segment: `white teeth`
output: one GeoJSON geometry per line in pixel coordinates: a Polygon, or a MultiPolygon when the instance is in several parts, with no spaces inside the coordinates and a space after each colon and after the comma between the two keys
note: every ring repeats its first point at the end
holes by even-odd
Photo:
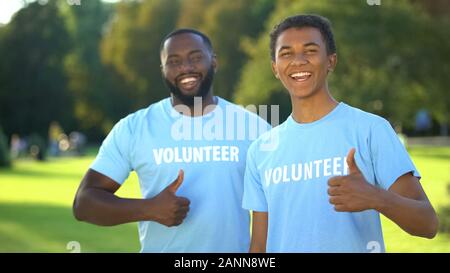
{"type": "Polygon", "coordinates": [[[312,74],[309,72],[297,72],[290,75],[292,77],[302,77],[309,76],[312,74]]]}
{"type": "Polygon", "coordinates": [[[189,77],[182,79],[180,82],[180,83],[185,84],[185,83],[189,83],[193,82],[197,80],[195,77],[189,77]]]}

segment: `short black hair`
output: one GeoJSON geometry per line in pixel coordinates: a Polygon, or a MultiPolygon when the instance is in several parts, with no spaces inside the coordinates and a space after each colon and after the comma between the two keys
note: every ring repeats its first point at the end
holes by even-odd
{"type": "Polygon", "coordinates": [[[160,52],[162,52],[164,45],[165,42],[172,37],[180,34],[189,33],[195,34],[201,37],[204,43],[211,52],[213,51],[212,43],[211,42],[209,38],[203,33],[197,30],[189,28],[179,28],[181,29],[177,29],[171,32],[165,36],[160,45],[160,52]]]}
{"type": "Polygon", "coordinates": [[[328,55],[336,53],[336,47],[331,25],[330,21],[326,18],[322,16],[313,14],[304,14],[302,15],[297,15],[291,16],[286,18],[274,27],[270,34],[270,51],[271,57],[274,62],[275,58],[275,49],[278,37],[286,30],[292,28],[296,28],[311,27],[315,28],[319,30],[325,42],[328,55]]]}

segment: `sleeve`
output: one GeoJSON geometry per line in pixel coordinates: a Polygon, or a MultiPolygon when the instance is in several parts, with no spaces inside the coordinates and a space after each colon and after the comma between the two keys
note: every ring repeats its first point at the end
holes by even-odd
{"type": "Polygon", "coordinates": [[[257,148],[257,142],[254,142],[250,148],[247,154],[246,167],[244,178],[244,190],[242,206],[244,209],[256,211],[266,212],[268,211],[268,207],[264,191],[262,187],[260,176],[254,158],[252,150],[252,146],[257,148]]]}
{"type": "Polygon", "coordinates": [[[109,177],[121,185],[127,179],[132,169],[130,158],[130,146],[132,133],[131,132],[129,124],[129,119],[128,117],[121,120],[116,124],[103,142],[96,158],[90,167],[92,169],[109,177]]]}
{"type": "Polygon", "coordinates": [[[413,163],[406,149],[387,120],[381,118],[381,121],[376,123],[371,129],[370,147],[376,182],[381,188],[388,190],[393,183],[401,176],[407,173],[411,172],[412,174],[420,179],[420,175],[413,163]]]}

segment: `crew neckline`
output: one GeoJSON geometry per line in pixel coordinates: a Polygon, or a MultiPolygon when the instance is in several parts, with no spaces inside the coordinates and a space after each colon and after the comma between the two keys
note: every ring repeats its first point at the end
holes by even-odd
{"type": "Polygon", "coordinates": [[[193,117],[184,115],[175,110],[173,106],[171,101],[171,97],[166,98],[164,102],[164,105],[165,111],[169,116],[172,119],[186,118],[193,119],[198,119],[207,118],[213,115],[217,111],[218,107],[223,107],[224,105],[223,99],[217,96],[213,97],[217,99],[217,103],[215,108],[210,112],[204,115],[196,116],[193,117]]]}
{"type": "Polygon", "coordinates": [[[289,116],[287,120],[287,125],[289,125],[294,128],[299,129],[305,129],[314,127],[326,121],[339,113],[346,105],[344,102],[339,102],[334,109],[321,118],[315,121],[307,123],[300,123],[294,120],[293,116],[292,118],[292,112],[289,116]]]}

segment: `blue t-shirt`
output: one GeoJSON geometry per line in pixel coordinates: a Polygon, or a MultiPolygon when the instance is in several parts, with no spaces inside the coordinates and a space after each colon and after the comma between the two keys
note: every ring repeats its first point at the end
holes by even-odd
{"type": "Polygon", "coordinates": [[[190,210],[180,226],[168,227],[153,221],[144,221],[139,223],[139,233],[141,245],[141,252],[247,252],[249,247],[249,212],[242,208],[243,183],[247,150],[253,140],[269,129],[267,122],[245,109],[219,98],[214,110],[203,116],[191,117],[180,114],[172,106],[170,97],[128,116],[117,123],[102,144],[99,153],[91,166],[92,169],[109,177],[121,185],[133,170],[137,173],[143,198],[151,198],[158,194],[176,179],[179,170],[184,169],[184,181],[175,194],[190,199],[190,210]]]}
{"type": "Polygon", "coordinates": [[[244,188],[243,207],[252,211],[268,212],[268,227],[267,252],[385,252],[379,213],[373,210],[352,213],[335,211],[333,205],[329,203],[328,186],[328,179],[334,176],[349,174],[345,158],[352,147],[356,149],[355,162],[368,182],[386,190],[402,175],[409,172],[420,177],[408,154],[388,122],[380,117],[340,103],[330,113],[315,122],[302,124],[298,123],[290,117],[281,125],[264,134],[253,143],[248,152],[244,188]],[[262,144],[267,142],[276,143],[273,149],[262,149],[262,144]]]}

